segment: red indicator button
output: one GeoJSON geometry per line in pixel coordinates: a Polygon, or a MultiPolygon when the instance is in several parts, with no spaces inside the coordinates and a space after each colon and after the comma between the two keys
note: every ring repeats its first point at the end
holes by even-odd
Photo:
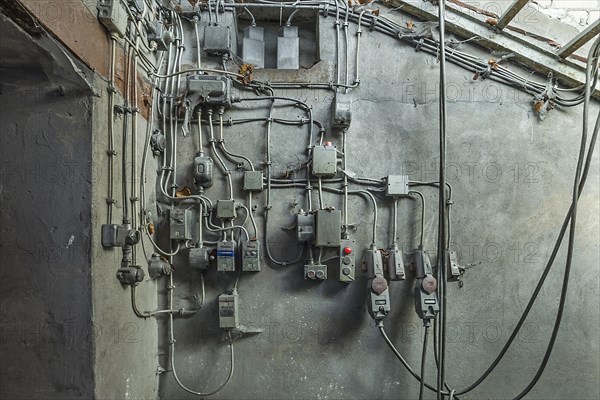
{"type": "Polygon", "coordinates": [[[344,251],[345,254],[350,254],[352,251],[353,250],[349,247],[345,247],[343,251],[344,251]]]}

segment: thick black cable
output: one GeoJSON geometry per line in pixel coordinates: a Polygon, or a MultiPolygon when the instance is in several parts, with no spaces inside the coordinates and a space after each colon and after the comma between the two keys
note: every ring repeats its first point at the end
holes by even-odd
{"type": "Polygon", "coordinates": [[[421,362],[421,366],[420,377],[421,375],[419,394],[419,400],[423,400],[425,376],[426,355],[427,353],[427,342],[429,329],[429,325],[424,325],[424,333],[422,353],[421,362]]]}

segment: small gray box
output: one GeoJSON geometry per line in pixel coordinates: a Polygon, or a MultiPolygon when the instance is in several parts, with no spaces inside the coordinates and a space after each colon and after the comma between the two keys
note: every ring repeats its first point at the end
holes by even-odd
{"type": "Polygon", "coordinates": [[[285,26],[280,28],[277,40],[277,69],[299,69],[299,47],[298,26],[285,26]]]}
{"type": "Polygon", "coordinates": [[[175,240],[192,240],[192,211],[188,209],[174,209],[170,211],[170,239],[175,240]]]}
{"type": "Polygon", "coordinates": [[[187,89],[189,93],[199,94],[201,104],[229,107],[231,106],[231,82],[229,78],[225,76],[197,75],[187,77],[187,89]]]}
{"type": "Polygon", "coordinates": [[[222,328],[229,329],[236,328],[239,323],[239,299],[238,295],[236,291],[231,294],[224,294],[220,295],[218,300],[219,306],[219,327],[222,328]]]}
{"type": "Polygon", "coordinates": [[[388,175],[387,179],[386,192],[386,196],[404,196],[408,195],[409,189],[408,183],[410,178],[406,175],[388,175]]]}
{"type": "Polygon", "coordinates": [[[247,241],[243,242],[242,259],[242,270],[245,271],[257,272],[261,270],[260,259],[260,242],[255,240],[251,241],[247,241]]]}
{"type": "Polygon", "coordinates": [[[263,175],[262,171],[245,171],[244,176],[243,185],[243,189],[247,191],[263,191],[263,175]]]}
{"type": "Polygon", "coordinates": [[[231,47],[230,26],[206,26],[204,30],[204,49],[208,54],[215,55],[221,55],[229,52],[231,47]]]}
{"type": "Polygon", "coordinates": [[[265,51],[264,34],[264,28],[253,26],[249,26],[244,29],[244,36],[242,42],[242,57],[245,63],[253,64],[257,68],[264,68],[265,51]]]}
{"type": "Polygon", "coordinates": [[[99,0],[97,4],[98,15],[98,19],[111,34],[115,34],[121,37],[124,37],[127,27],[128,15],[124,7],[119,0],[99,0]]]}
{"type": "Polygon", "coordinates": [[[217,243],[217,271],[222,272],[230,272],[235,271],[235,250],[236,242],[232,240],[233,241],[222,241],[217,243]]]}
{"type": "Polygon", "coordinates": [[[339,281],[348,283],[355,281],[355,240],[345,239],[340,242],[340,262],[339,281]]]}
{"type": "Polygon", "coordinates": [[[209,263],[209,249],[205,247],[193,247],[195,248],[190,248],[188,258],[189,256],[189,263],[191,268],[197,269],[204,270],[208,269],[209,263]]]}
{"type": "Polygon", "coordinates": [[[308,214],[299,213],[297,216],[297,238],[299,242],[304,243],[310,244],[314,244],[315,238],[315,225],[314,214],[308,214]]]}
{"type": "Polygon", "coordinates": [[[341,210],[318,210],[316,216],[316,247],[336,247],[340,246],[341,240],[341,210]]]}
{"type": "Polygon", "coordinates": [[[326,177],[331,177],[335,175],[337,171],[337,148],[330,144],[323,146],[316,146],[313,148],[312,161],[312,172],[315,176],[326,177]]]}
{"type": "Polygon", "coordinates": [[[322,281],[327,279],[327,265],[320,265],[310,264],[304,266],[304,278],[306,279],[317,280],[322,281]]]}
{"type": "Polygon", "coordinates": [[[332,128],[344,129],[349,127],[351,122],[352,116],[352,95],[343,93],[336,93],[332,105],[332,128]]]}
{"type": "Polygon", "coordinates": [[[233,219],[236,217],[235,204],[234,200],[217,200],[217,217],[220,219],[233,219]]]}

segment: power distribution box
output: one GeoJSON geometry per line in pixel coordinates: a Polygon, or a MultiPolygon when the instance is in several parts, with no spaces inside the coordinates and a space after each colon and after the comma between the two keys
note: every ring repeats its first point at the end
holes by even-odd
{"type": "Polygon", "coordinates": [[[314,280],[327,280],[327,265],[322,265],[310,264],[304,266],[304,278],[314,280]]]}
{"type": "Polygon", "coordinates": [[[322,146],[316,146],[313,148],[312,159],[312,174],[319,177],[330,177],[335,176],[337,169],[337,148],[329,142],[322,146]]]}
{"type": "Polygon", "coordinates": [[[249,26],[244,29],[242,44],[242,57],[245,63],[251,64],[258,68],[264,68],[265,53],[264,30],[263,28],[255,26],[249,26]]]}
{"type": "Polygon", "coordinates": [[[243,242],[242,257],[242,270],[244,271],[257,272],[261,270],[260,259],[260,242],[255,240],[253,241],[247,241],[243,242]]]}
{"type": "Polygon", "coordinates": [[[170,239],[175,240],[192,240],[192,211],[188,209],[173,209],[169,211],[170,221],[170,239]]]}
{"type": "Polygon", "coordinates": [[[200,104],[218,106],[222,106],[227,108],[231,106],[231,80],[226,76],[200,75],[194,75],[187,78],[187,89],[190,94],[195,94],[199,95],[200,104]]]}
{"type": "Polygon", "coordinates": [[[97,4],[98,16],[99,20],[111,34],[115,34],[121,37],[124,37],[126,31],[128,19],[128,15],[124,7],[119,0],[99,0],[97,4]]]}
{"type": "Polygon", "coordinates": [[[332,105],[332,128],[344,129],[349,127],[351,122],[352,116],[352,99],[351,94],[341,93],[336,93],[332,105]]]}
{"type": "Polygon", "coordinates": [[[404,196],[408,195],[409,189],[409,177],[406,175],[388,175],[386,181],[387,181],[386,188],[386,196],[404,196]]]}
{"type": "Polygon", "coordinates": [[[315,221],[314,214],[310,214],[298,213],[297,216],[297,238],[299,242],[309,244],[314,244],[315,238],[315,221]]]}
{"type": "Polygon", "coordinates": [[[219,309],[219,328],[232,329],[238,327],[239,323],[239,297],[237,291],[235,291],[231,294],[221,294],[218,299],[219,309]]]}
{"type": "Polygon", "coordinates": [[[316,238],[315,245],[318,247],[336,247],[340,246],[341,240],[341,210],[318,210],[316,216],[316,238]]]}
{"type": "Polygon", "coordinates": [[[236,217],[235,204],[234,200],[217,200],[217,217],[220,219],[233,219],[236,217]]]}
{"type": "Polygon", "coordinates": [[[244,175],[243,184],[243,189],[247,191],[263,191],[263,175],[262,171],[245,171],[244,175]]]}
{"type": "Polygon", "coordinates": [[[222,272],[230,272],[235,271],[235,252],[236,242],[232,240],[230,241],[221,241],[217,243],[217,271],[222,272]]]}
{"type": "Polygon", "coordinates": [[[277,40],[277,69],[299,69],[299,41],[298,26],[284,26],[280,28],[277,40]]]}
{"type": "Polygon", "coordinates": [[[355,240],[345,239],[340,242],[340,265],[339,282],[353,282],[355,279],[355,240]]]}
{"type": "Polygon", "coordinates": [[[204,30],[204,44],[203,48],[208,54],[213,55],[220,55],[225,54],[229,52],[231,48],[231,41],[230,26],[215,26],[207,25],[204,30]]]}

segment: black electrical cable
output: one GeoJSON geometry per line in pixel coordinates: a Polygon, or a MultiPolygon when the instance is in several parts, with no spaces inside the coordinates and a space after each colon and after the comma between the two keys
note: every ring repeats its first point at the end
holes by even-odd
{"type": "Polygon", "coordinates": [[[428,337],[429,325],[424,325],[424,333],[422,353],[421,362],[421,366],[420,377],[421,375],[420,383],[419,396],[419,400],[423,400],[424,391],[425,373],[426,358],[427,350],[427,341],[428,337]]]}

